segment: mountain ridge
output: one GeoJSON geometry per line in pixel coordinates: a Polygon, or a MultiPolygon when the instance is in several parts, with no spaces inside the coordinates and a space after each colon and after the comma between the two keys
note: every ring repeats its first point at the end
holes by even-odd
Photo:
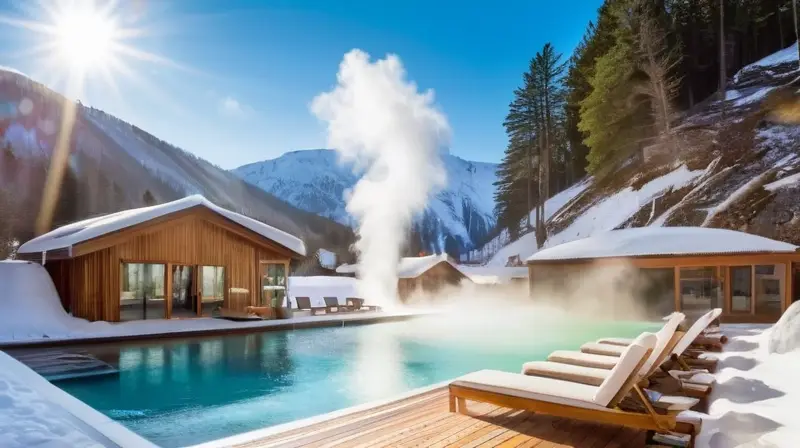
{"type": "MultiPolygon", "coordinates": [[[[447,185],[433,195],[428,208],[415,220],[414,229],[420,237],[421,248],[428,252],[448,252],[455,255],[471,248],[483,240],[495,224],[494,211],[494,198],[497,164],[485,162],[473,162],[448,153],[442,153],[442,158],[448,177],[447,185]]],[[[329,149],[293,150],[275,158],[243,165],[231,171],[244,180],[302,209],[353,227],[356,223],[346,210],[345,192],[355,185],[359,178],[358,172],[353,170],[353,166],[340,163],[336,151],[329,149]]]]}

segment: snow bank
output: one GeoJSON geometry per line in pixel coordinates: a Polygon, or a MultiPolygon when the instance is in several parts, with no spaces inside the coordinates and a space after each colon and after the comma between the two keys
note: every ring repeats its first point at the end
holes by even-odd
{"type": "Polygon", "coordinates": [[[703,422],[702,431],[697,441],[697,448],[770,447],[796,447],[800,438],[800,415],[797,411],[797,404],[800,400],[800,353],[796,351],[781,354],[768,352],[772,329],[765,325],[724,325],[722,331],[731,338],[723,352],[712,354],[720,360],[716,377],[717,383],[712,390],[708,415],[703,422]]]}
{"type": "Polygon", "coordinates": [[[346,298],[360,298],[356,287],[358,279],[350,277],[313,276],[309,277],[289,277],[289,290],[290,300],[293,307],[297,306],[296,297],[309,297],[312,306],[325,306],[324,297],[337,297],[338,301],[341,305],[346,305],[346,298]]]}
{"type": "Polygon", "coordinates": [[[49,275],[41,265],[29,262],[5,260],[0,262],[0,284],[3,288],[0,292],[0,340],[21,340],[59,338],[67,337],[81,331],[89,322],[71,317],[64,311],[58,294],[49,275]]]}
{"type": "Polygon", "coordinates": [[[156,448],[153,444],[130,431],[108,417],[101,414],[48,382],[43,378],[5,353],[0,352],[0,446],[5,448],[50,447],[62,447],[89,448],[131,446],[146,448],[156,448]]]}
{"type": "Polygon", "coordinates": [[[772,329],[769,339],[769,345],[768,349],[770,353],[788,353],[797,350],[800,346],[800,302],[795,302],[787,309],[772,329]]]}
{"type": "Polygon", "coordinates": [[[197,206],[202,206],[263,236],[282,245],[300,255],[306,255],[305,245],[301,239],[251,218],[225,209],[214,204],[200,195],[193,195],[178,200],[149,207],[137,208],[92,218],[69,224],[35,238],[20,246],[19,253],[38,253],[55,249],[70,248],[74,245],[109,233],[130,227],[159,217],[168,215],[197,206]]]}
{"type": "Polygon", "coordinates": [[[745,97],[738,98],[734,104],[737,108],[743,106],[757,102],[761,100],[775,88],[773,87],[762,87],[745,97]]]}
{"type": "MultiPolygon", "coordinates": [[[[578,217],[563,231],[549,237],[545,243],[545,248],[554,246],[617,228],[652,200],[671,188],[677,189],[688,185],[707,172],[707,170],[699,170],[691,171],[684,164],[665,175],[650,181],[638,190],[628,187],[607,198],[602,200],[591,207],[578,217]]],[[[509,257],[517,255],[522,259],[528,258],[537,252],[535,233],[531,232],[497,252],[487,265],[494,266],[504,266],[509,257]]]]}
{"type": "Polygon", "coordinates": [[[751,234],[725,229],[694,227],[644,227],[616,230],[596,234],[591,237],[578,240],[542,250],[530,257],[528,261],[583,259],[661,255],[718,254],[751,252],[764,253],[793,253],[799,248],[794,245],[751,234]]]}

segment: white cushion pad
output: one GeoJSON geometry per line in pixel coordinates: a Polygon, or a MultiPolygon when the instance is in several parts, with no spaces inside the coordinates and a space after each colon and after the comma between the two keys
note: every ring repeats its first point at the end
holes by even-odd
{"type": "Polygon", "coordinates": [[[596,341],[597,343],[623,346],[627,346],[633,343],[634,339],[630,338],[604,338],[596,341]]]}
{"type": "Polygon", "coordinates": [[[551,353],[548,357],[548,361],[575,365],[598,368],[606,369],[610,370],[616,365],[620,357],[589,354],[577,351],[558,350],[551,353]]]}
{"type": "Polygon", "coordinates": [[[592,400],[599,387],[548,378],[530,376],[494,370],[482,370],[462,376],[453,381],[452,385],[517,397],[573,406],[589,409],[608,409],[603,406],[595,404],[592,400]]]}
{"type": "Polygon", "coordinates": [[[561,363],[545,361],[534,361],[523,364],[522,369],[522,374],[532,376],[538,376],[558,379],[597,386],[600,386],[609,375],[612,370],[573,365],[561,363]]]}
{"type": "Polygon", "coordinates": [[[584,344],[580,347],[581,352],[608,356],[620,356],[625,351],[626,347],[617,345],[603,344],[598,343],[594,342],[584,344]]]}

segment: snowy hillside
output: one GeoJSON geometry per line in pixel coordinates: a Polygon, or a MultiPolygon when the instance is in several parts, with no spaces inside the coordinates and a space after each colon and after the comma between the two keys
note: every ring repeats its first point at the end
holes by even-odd
{"type": "MultiPolygon", "coordinates": [[[[723,120],[720,113],[723,102],[710,100],[688,115],[675,130],[680,152],[657,151],[643,158],[630,160],[605,177],[580,183],[553,198],[546,204],[547,238],[543,247],[550,247],[618,228],[650,226],[697,226],[726,228],[744,231],[796,244],[800,243],[800,126],[797,120],[786,120],[800,105],[797,46],[795,45],[743,68],[735,77],[724,102],[726,114],[723,120]]],[[[517,257],[523,261],[538,251],[534,233],[527,233],[511,243],[506,232],[475,253],[476,260],[482,258],[491,266],[505,266],[517,257]]]]}
{"type": "MultiPolygon", "coordinates": [[[[243,181],[233,174],[197,157],[105,112],[77,104],[69,157],[53,225],[75,221],[89,216],[142,206],[146,202],[166,202],[193,194],[201,194],[213,202],[226,208],[258,219],[272,226],[302,237],[312,246],[326,244],[328,248],[346,249],[352,239],[352,232],[349,228],[299,209],[243,181]]],[[[32,225],[39,203],[65,105],[69,102],[59,94],[17,72],[0,70],[0,205],[15,211],[11,231],[20,241],[32,237],[32,225]]],[[[9,224],[0,219],[0,229],[9,224]]]]}
{"type": "MultiPolygon", "coordinates": [[[[453,248],[459,252],[473,247],[476,242],[482,240],[494,224],[494,196],[497,164],[470,162],[449,154],[444,154],[443,158],[448,178],[448,185],[432,199],[427,211],[417,222],[417,229],[422,235],[427,250],[439,252],[453,248]]],[[[237,175],[249,182],[301,209],[329,218],[346,225],[355,225],[346,210],[345,194],[358,180],[351,167],[339,163],[336,153],[331,150],[319,149],[291,152],[275,159],[246,165],[233,170],[237,175]]]]}

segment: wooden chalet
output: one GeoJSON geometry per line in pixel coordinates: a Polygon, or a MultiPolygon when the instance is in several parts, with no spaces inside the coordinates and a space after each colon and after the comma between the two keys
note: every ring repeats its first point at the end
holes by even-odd
{"type": "Polygon", "coordinates": [[[617,265],[626,267],[625,274],[634,277],[627,285],[637,285],[638,295],[658,308],[660,312],[680,311],[690,316],[699,314],[713,308],[723,308],[722,320],[726,322],[775,322],[792,303],[800,298],[800,254],[797,246],[751,234],[724,229],[685,227],[646,227],[611,231],[549,248],[536,253],[527,260],[531,290],[543,285],[559,289],[573,288],[599,268],[617,265]]]}
{"type": "MultiPolygon", "coordinates": [[[[401,258],[398,267],[398,294],[401,300],[405,300],[418,290],[430,293],[435,292],[448,285],[459,285],[463,280],[471,281],[449,258],[446,254],[417,257],[409,257],[401,258]]],[[[355,276],[358,271],[357,265],[344,264],[338,267],[336,272],[341,275],[355,276]]]]}
{"type": "Polygon", "coordinates": [[[51,276],[65,308],[76,317],[114,322],[147,319],[183,318],[207,316],[220,309],[243,310],[248,306],[271,306],[280,304],[285,295],[291,260],[306,255],[303,240],[258,221],[222,208],[197,195],[168,203],[114,213],[66,225],[25,243],[19,248],[18,258],[42,263],[51,276]]]}

